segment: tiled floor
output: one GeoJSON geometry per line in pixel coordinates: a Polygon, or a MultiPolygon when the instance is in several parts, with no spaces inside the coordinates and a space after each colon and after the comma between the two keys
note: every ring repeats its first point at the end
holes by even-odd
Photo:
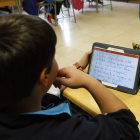
{"type": "MultiPolygon", "coordinates": [[[[129,3],[126,2],[126,0],[116,0],[114,1],[113,2],[113,11],[110,10],[110,5],[106,6],[102,9],[102,8],[101,4],[99,7],[99,11],[97,14],[94,1],[91,8],[88,7],[88,2],[85,2],[84,7],[84,14],[80,11],[75,11],[76,15],[76,19],[77,21],[75,24],[73,18],[71,18],[59,19],[58,23],[58,27],[53,25],[52,26],[56,33],[58,39],[56,47],[56,59],[58,63],[60,68],[66,66],[71,65],[80,59],[86,51],[91,50],[93,42],[97,42],[106,43],[125,47],[132,48],[132,42],[140,43],[140,30],[139,9],[139,0],[129,0],[129,3]]],[[[104,1],[104,3],[108,5],[109,1],[105,0],[104,1]]]]}

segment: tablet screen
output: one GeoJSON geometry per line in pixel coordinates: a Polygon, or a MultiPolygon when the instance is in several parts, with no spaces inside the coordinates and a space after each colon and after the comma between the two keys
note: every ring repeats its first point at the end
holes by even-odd
{"type": "Polygon", "coordinates": [[[132,89],[134,88],[135,79],[137,68],[139,55],[133,55],[124,53],[116,52],[100,48],[96,47],[95,46],[94,51],[91,60],[91,64],[89,72],[90,75],[96,79],[110,83],[121,86],[126,87],[132,89]]]}

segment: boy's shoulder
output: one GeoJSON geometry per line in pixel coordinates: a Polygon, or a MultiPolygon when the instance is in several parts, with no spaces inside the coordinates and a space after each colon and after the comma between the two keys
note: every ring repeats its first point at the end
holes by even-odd
{"type": "MultiPolygon", "coordinates": [[[[86,139],[91,140],[108,140],[108,139],[112,140],[116,140],[121,138],[124,133],[123,137],[128,136],[124,134],[130,131],[132,135],[132,136],[136,138],[139,131],[135,129],[137,124],[138,125],[135,121],[134,117],[129,110],[121,110],[117,112],[106,115],[101,114],[94,117],[89,120],[81,115],[77,113],[72,111],[69,105],[69,101],[63,101],[57,97],[53,95],[45,94],[47,95],[43,97],[45,101],[45,98],[50,101],[48,104],[44,101],[44,105],[46,104],[47,109],[44,108],[44,110],[36,112],[31,113],[13,114],[8,114],[0,113],[0,139],[5,139],[5,135],[6,136],[10,136],[6,138],[7,140],[11,140],[11,136],[14,140],[15,139],[25,140],[38,139],[46,140],[46,138],[54,140],[58,139],[65,140],[73,140],[77,139],[84,140],[86,139]],[[126,127],[120,122],[126,122],[127,128],[129,127],[129,130],[124,128],[126,127]],[[127,119],[129,117],[130,122],[128,124],[127,119]],[[55,101],[57,101],[57,104],[55,104],[55,101]],[[118,125],[119,127],[120,125],[119,130],[118,129],[118,125]],[[51,99],[47,99],[47,97],[49,98],[51,99]]],[[[131,140],[131,138],[126,139],[131,140]]]]}

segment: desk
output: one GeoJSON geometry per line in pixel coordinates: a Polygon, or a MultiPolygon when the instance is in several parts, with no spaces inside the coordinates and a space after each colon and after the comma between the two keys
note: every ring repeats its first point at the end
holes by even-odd
{"type": "MultiPolygon", "coordinates": [[[[87,90],[83,88],[75,89],[66,88],[63,92],[63,96],[65,97],[81,108],[85,111],[89,113],[90,115],[94,116],[101,113],[99,108],[95,101],[91,95],[87,90]]],[[[133,95],[121,92],[116,90],[110,89],[108,89],[112,92],[125,103],[128,107],[134,114],[135,115],[138,122],[140,122],[140,91],[135,95],[133,95]]],[[[138,125],[140,131],[140,124],[139,126],[138,125]]]]}
{"type": "Polygon", "coordinates": [[[21,5],[21,0],[0,0],[0,7],[8,6],[17,5],[18,7],[19,13],[21,13],[21,10],[19,5],[21,5]]]}

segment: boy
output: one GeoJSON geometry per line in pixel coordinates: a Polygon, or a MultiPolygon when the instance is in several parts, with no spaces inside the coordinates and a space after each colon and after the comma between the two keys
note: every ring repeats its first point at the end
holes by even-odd
{"type": "MultiPolygon", "coordinates": [[[[47,140],[45,139],[52,140],[104,140],[138,140],[139,136],[138,123],[134,116],[124,103],[109,91],[100,83],[97,80],[83,72],[73,67],[69,67],[58,70],[58,66],[54,57],[55,53],[56,37],[55,33],[51,27],[44,21],[40,18],[26,15],[9,15],[5,16],[0,16],[0,109],[0,139],[3,140],[47,140]],[[88,120],[70,108],[69,101],[63,101],[59,98],[46,93],[55,80],[55,84],[62,84],[74,88],[84,87],[91,93],[99,106],[102,113],[88,120]]],[[[88,58],[90,53],[87,53],[79,62],[82,68],[86,67],[88,63],[88,58]]]]}

